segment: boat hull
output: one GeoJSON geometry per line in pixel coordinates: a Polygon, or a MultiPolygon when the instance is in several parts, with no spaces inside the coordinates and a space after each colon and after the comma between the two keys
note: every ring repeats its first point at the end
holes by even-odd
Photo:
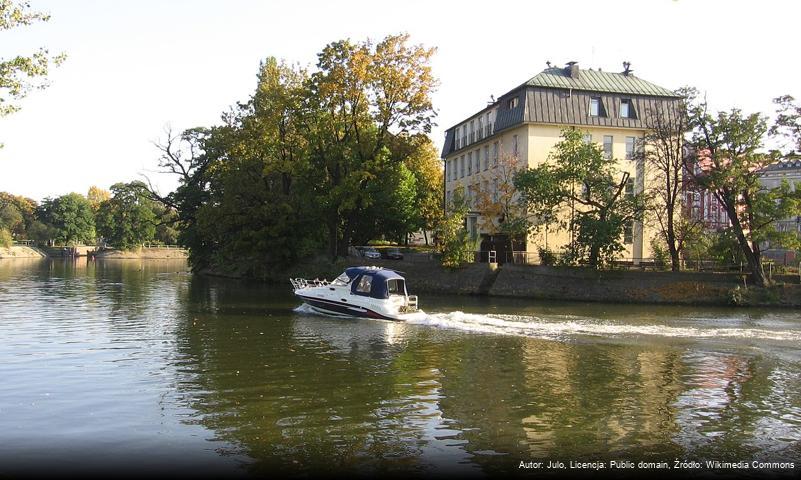
{"type": "Polygon", "coordinates": [[[395,314],[391,313],[381,312],[362,306],[353,305],[328,299],[324,299],[302,294],[296,292],[296,296],[316,311],[323,314],[341,317],[363,318],[378,319],[396,321],[403,321],[416,319],[425,317],[425,313],[420,311],[409,313],[399,313],[395,314]]]}

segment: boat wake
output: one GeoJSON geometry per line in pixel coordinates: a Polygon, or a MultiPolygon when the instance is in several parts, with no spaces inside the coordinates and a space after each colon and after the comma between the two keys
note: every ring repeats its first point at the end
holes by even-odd
{"type": "Polygon", "coordinates": [[[566,316],[560,316],[550,319],[545,319],[534,316],[493,314],[489,315],[456,312],[429,314],[425,319],[407,322],[408,323],[486,333],[522,336],[549,339],[562,339],[575,336],[625,337],[648,336],[683,338],[729,338],[792,341],[801,341],[801,330],[776,330],[753,328],[687,327],[676,327],[664,325],[637,325],[616,323],[589,318],[566,316]]]}
{"type": "MultiPolygon", "coordinates": [[[[589,336],[619,338],[644,336],[680,338],[735,339],[747,339],[796,342],[801,341],[801,330],[776,330],[756,328],[740,328],[705,326],[673,326],[652,324],[646,325],[629,324],[583,317],[564,315],[548,318],[526,315],[488,314],[478,314],[456,311],[447,313],[431,313],[420,319],[408,320],[406,324],[420,325],[480,333],[521,336],[546,339],[563,340],[570,337],[589,336]]],[[[297,313],[318,315],[336,318],[317,311],[305,303],[294,309],[297,313]]]]}

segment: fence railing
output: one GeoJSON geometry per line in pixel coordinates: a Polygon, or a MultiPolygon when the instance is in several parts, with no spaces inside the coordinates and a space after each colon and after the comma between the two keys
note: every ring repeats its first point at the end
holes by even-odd
{"type": "MultiPolygon", "coordinates": [[[[535,265],[549,264],[553,265],[568,264],[560,254],[554,254],[547,262],[543,262],[538,252],[520,251],[499,252],[491,250],[474,252],[474,263],[505,263],[535,265]]],[[[682,263],[682,270],[689,271],[725,273],[739,272],[748,273],[749,269],[746,263],[727,263],[714,259],[684,259],[682,263]]],[[[651,257],[622,257],[614,260],[606,268],[625,270],[669,270],[671,266],[670,262],[651,257]]],[[[770,277],[775,273],[780,274],[788,270],[792,271],[795,266],[787,266],[770,261],[763,261],[763,267],[766,275],[770,277]]],[[[798,264],[798,271],[801,272],[801,264],[798,264]]]]}

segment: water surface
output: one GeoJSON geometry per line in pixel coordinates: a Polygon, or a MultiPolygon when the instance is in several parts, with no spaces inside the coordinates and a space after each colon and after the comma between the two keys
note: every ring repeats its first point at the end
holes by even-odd
{"type": "Polygon", "coordinates": [[[704,460],[799,463],[801,452],[801,322],[797,311],[562,303],[421,294],[421,306],[430,316],[417,323],[333,319],[308,313],[290,294],[289,288],[192,276],[183,261],[0,260],[0,476],[43,471],[74,473],[193,473],[230,476],[273,473],[315,474],[333,472],[485,475],[518,474],[520,460],[704,460]]]}

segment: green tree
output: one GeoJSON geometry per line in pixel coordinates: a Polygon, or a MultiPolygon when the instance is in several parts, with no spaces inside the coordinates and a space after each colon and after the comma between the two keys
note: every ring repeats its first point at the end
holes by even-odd
{"type": "Polygon", "coordinates": [[[731,225],[731,231],[737,241],[752,274],[754,283],[763,286],[769,283],[763,269],[760,243],[769,240],[787,243],[797,242],[796,236],[776,230],[776,221],[799,213],[799,192],[793,192],[786,183],[777,189],[764,189],[759,178],[761,170],[776,160],[776,153],[765,153],[763,142],[768,129],[766,118],[757,113],[745,115],[738,109],[710,115],[705,102],[694,104],[691,110],[694,148],[692,162],[698,166],[693,179],[700,187],[712,192],[725,210],[731,225]]]}
{"type": "Polygon", "coordinates": [[[53,239],[64,244],[89,243],[95,239],[95,228],[94,217],[89,200],[77,193],[71,193],[55,198],[46,198],[39,207],[38,215],[40,220],[54,229],[53,239]]]}
{"type": "MultiPolygon", "coordinates": [[[[583,262],[596,269],[610,261],[624,248],[621,242],[625,226],[633,221],[641,219],[645,208],[643,194],[633,194],[629,174],[617,172],[614,159],[606,158],[598,144],[585,142],[581,131],[574,129],[563,129],[561,141],[557,143],[547,162],[536,167],[522,170],[515,176],[514,185],[521,194],[524,203],[535,218],[544,219],[560,218],[559,214],[575,207],[574,215],[561,215],[560,227],[577,231],[573,246],[568,244],[568,255],[576,261],[583,262]],[[628,185],[630,192],[625,192],[628,185]]],[[[532,226],[539,227],[543,223],[535,221],[532,226]]]]}
{"type": "Polygon", "coordinates": [[[26,238],[28,230],[36,218],[36,211],[37,205],[35,201],[29,198],[12,194],[5,192],[0,192],[0,227],[5,227],[15,238],[26,238]]]}
{"type": "MultiPolygon", "coordinates": [[[[442,197],[443,174],[440,157],[429,137],[421,134],[410,138],[407,143],[412,148],[407,154],[403,148],[392,146],[393,152],[401,152],[404,164],[415,177],[415,190],[413,204],[413,221],[409,231],[414,232],[422,230],[427,245],[428,243],[428,231],[433,231],[443,215],[442,197]]],[[[397,138],[404,139],[404,135],[397,138]]]]}
{"type": "Polygon", "coordinates": [[[119,249],[125,250],[140,246],[144,243],[153,241],[156,233],[156,216],[154,203],[149,197],[146,186],[143,182],[135,181],[128,183],[116,183],[111,188],[111,197],[98,205],[96,219],[97,231],[108,243],[119,249]]]}
{"type": "MultiPolygon", "coordinates": [[[[59,65],[65,58],[65,54],[50,56],[48,50],[42,48],[28,56],[18,55],[11,58],[0,58],[0,117],[19,110],[18,102],[28,94],[32,89],[43,88],[47,85],[43,80],[47,75],[51,64],[59,65]]],[[[28,2],[13,2],[9,0],[0,0],[0,31],[26,26],[41,21],[45,22],[49,20],[49,16],[43,13],[30,11],[30,6],[28,2]]]]}
{"type": "Polygon", "coordinates": [[[444,267],[455,268],[474,261],[476,239],[472,239],[465,225],[465,217],[468,212],[468,206],[465,196],[463,187],[459,186],[453,191],[451,202],[446,208],[446,212],[437,226],[436,232],[439,243],[438,248],[441,255],[441,262],[444,267]]]}
{"type": "Polygon", "coordinates": [[[381,173],[387,157],[392,158],[389,146],[395,136],[402,134],[429,133],[434,115],[430,96],[436,83],[428,63],[435,50],[418,46],[407,46],[408,34],[387,37],[375,45],[370,42],[353,43],[347,40],[330,43],[318,56],[317,70],[309,78],[304,123],[309,141],[309,158],[315,177],[313,181],[317,185],[315,202],[323,212],[328,232],[329,253],[333,257],[346,255],[354,231],[361,217],[373,201],[367,188],[381,173]]]}
{"type": "Polygon", "coordinates": [[[13,244],[13,238],[10,232],[6,229],[0,227],[0,247],[7,248],[11,247],[13,244]]]}

